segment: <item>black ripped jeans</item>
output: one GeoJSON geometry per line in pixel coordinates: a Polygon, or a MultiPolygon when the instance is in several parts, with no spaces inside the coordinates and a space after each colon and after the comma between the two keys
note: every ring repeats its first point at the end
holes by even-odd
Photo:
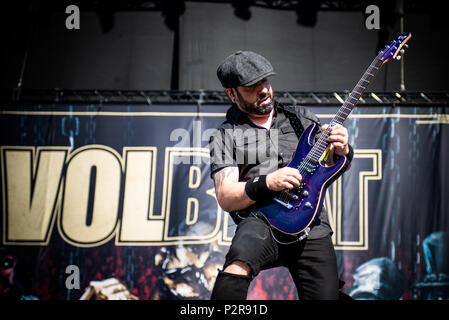
{"type": "MultiPolygon", "coordinates": [[[[296,286],[300,300],[331,300],[339,298],[339,283],[336,256],[330,235],[326,237],[317,239],[307,239],[287,245],[278,243],[273,237],[271,228],[265,221],[255,217],[248,217],[239,223],[230,248],[227,254],[223,270],[235,261],[241,261],[249,265],[252,273],[247,277],[234,275],[220,272],[214,287],[211,299],[246,299],[248,288],[251,280],[262,270],[280,266],[284,266],[288,268],[296,286]]],[[[277,240],[279,234],[275,234],[277,240]]]]}

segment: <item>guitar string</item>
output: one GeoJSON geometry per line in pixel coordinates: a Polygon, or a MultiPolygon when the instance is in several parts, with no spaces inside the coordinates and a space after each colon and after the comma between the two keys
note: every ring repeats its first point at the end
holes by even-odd
{"type": "MultiPolygon", "coordinates": [[[[342,106],[339,110],[334,118],[331,122],[331,124],[342,124],[353,109],[355,107],[355,103],[353,104],[348,101],[350,99],[346,99],[346,100],[342,106]],[[343,112],[344,108],[350,111],[348,112],[343,112]],[[335,121],[339,118],[344,121],[335,121]],[[347,107],[348,104],[351,105],[351,108],[347,107]],[[343,116],[340,114],[343,113],[343,116]]],[[[318,161],[322,154],[322,153],[328,144],[327,139],[327,131],[324,139],[319,139],[317,142],[317,147],[312,149],[310,153],[312,154],[311,160],[318,161]]],[[[359,81],[349,96],[358,102],[366,87],[362,86],[359,81]],[[357,99],[352,96],[353,93],[356,93],[358,95],[357,99]],[[356,90],[357,86],[363,89],[361,90],[356,90]]],[[[375,73],[380,68],[376,65],[380,62],[376,58],[368,68],[364,75],[363,75],[361,80],[369,83],[374,78],[374,74],[371,76],[369,80],[363,79],[367,73],[375,73]]],[[[309,161],[306,156],[306,162],[309,161]]],[[[308,164],[306,163],[306,167],[308,164]]],[[[331,128],[331,126],[328,127],[331,128]]]]}
{"type": "Polygon", "coordinates": [[[356,85],[350,94],[344,102],[342,106],[338,111],[336,115],[330,123],[328,127],[320,137],[305,158],[298,167],[299,172],[303,174],[303,170],[312,164],[309,160],[314,161],[316,166],[316,162],[320,159],[322,154],[329,144],[328,139],[332,126],[340,122],[335,119],[342,118],[341,125],[346,120],[349,114],[353,109],[360,99],[363,93],[370,83],[375,76],[380,67],[382,66],[383,62],[380,58],[382,50],[378,55],[373,61],[367,69],[362,77],[356,85]],[[366,87],[362,85],[362,81],[368,84],[366,87]],[[341,110],[344,116],[341,118],[339,114],[341,110]],[[350,110],[345,115],[344,109],[350,110]],[[354,103],[349,102],[350,99],[354,99],[354,103]],[[358,98],[352,97],[354,92],[356,97],[358,98]],[[361,88],[360,92],[356,88],[361,88]],[[346,107],[349,103],[350,107],[346,107]],[[317,153],[319,157],[317,159],[317,153]]]}
{"type": "MultiPolygon", "coordinates": [[[[329,144],[328,140],[331,128],[336,124],[343,124],[349,114],[353,109],[372,80],[383,62],[376,58],[370,65],[365,72],[362,77],[351,92],[330,123],[327,129],[322,134],[310,151],[297,168],[301,175],[306,175],[305,168],[313,168],[322,156],[322,154],[329,144]],[[359,83],[362,81],[368,83],[368,85],[364,86],[359,83]],[[349,98],[354,99],[356,103],[349,103],[349,98]],[[339,117],[344,121],[336,121],[339,117]],[[350,111],[348,112],[344,112],[344,108],[350,111]],[[343,117],[339,114],[343,112],[343,117]],[[356,97],[352,96],[354,92],[356,97]],[[347,107],[348,103],[351,107],[347,107]],[[361,90],[355,88],[361,88],[361,90]]],[[[283,201],[288,202],[291,197],[288,189],[281,191],[278,197],[283,201]]]]}

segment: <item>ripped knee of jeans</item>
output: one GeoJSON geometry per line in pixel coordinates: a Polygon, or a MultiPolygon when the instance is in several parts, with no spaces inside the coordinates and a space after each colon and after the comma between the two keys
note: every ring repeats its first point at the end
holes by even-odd
{"type": "Polygon", "coordinates": [[[247,263],[240,260],[234,260],[226,266],[222,272],[224,272],[230,274],[242,276],[247,276],[251,278],[254,273],[250,265],[247,263]]]}

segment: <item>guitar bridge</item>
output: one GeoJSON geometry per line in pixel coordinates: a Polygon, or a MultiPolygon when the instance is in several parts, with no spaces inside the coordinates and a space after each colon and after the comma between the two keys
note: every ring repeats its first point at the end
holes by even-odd
{"type": "Polygon", "coordinates": [[[294,206],[276,197],[274,198],[273,199],[273,200],[280,204],[284,206],[288,209],[292,209],[293,207],[294,206]]]}

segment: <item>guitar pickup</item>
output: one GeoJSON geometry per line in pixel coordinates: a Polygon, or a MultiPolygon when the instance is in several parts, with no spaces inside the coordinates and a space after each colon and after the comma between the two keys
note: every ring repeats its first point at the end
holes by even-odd
{"type": "Polygon", "coordinates": [[[319,165],[317,164],[319,163],[311,162],[306,162],[304,166],[304,171],[311,175],[315,172],[319,165]]]}

